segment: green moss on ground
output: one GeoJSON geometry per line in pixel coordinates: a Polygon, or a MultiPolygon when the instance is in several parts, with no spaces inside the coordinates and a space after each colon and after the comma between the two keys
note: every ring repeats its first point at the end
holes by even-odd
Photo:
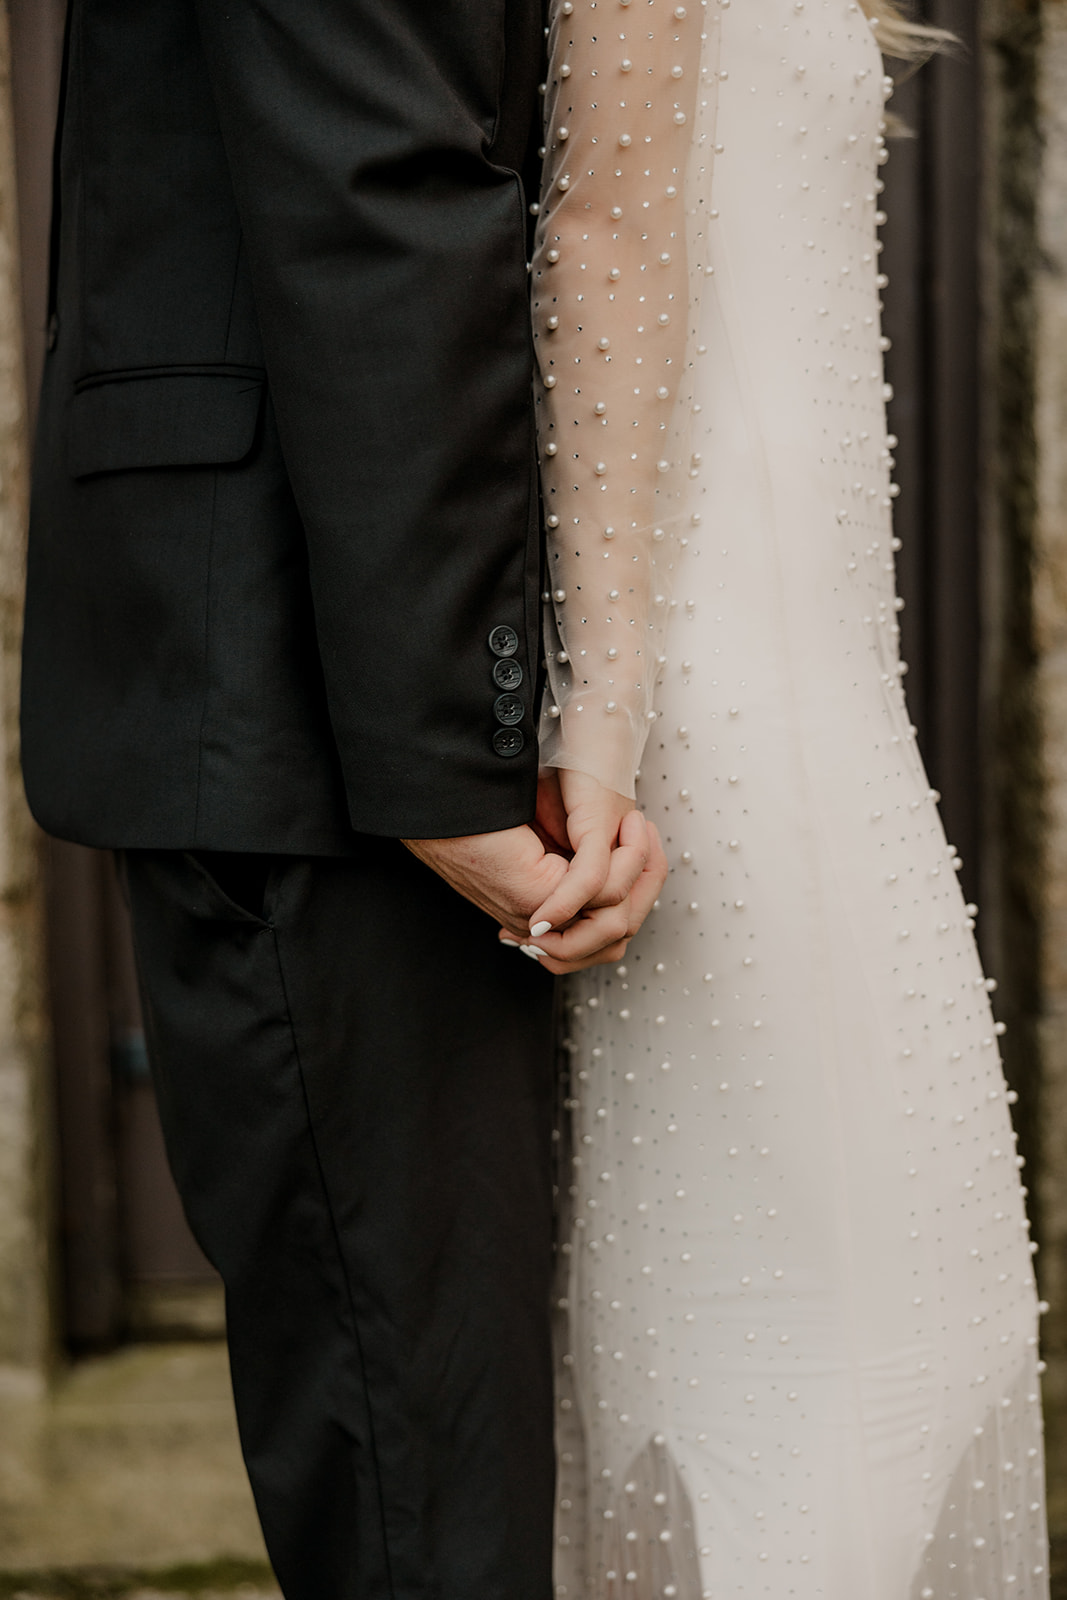
{"type": "Polygon", "coordinates": [[[145,1590],[166,1594],[231,1594],[248,1585],[267,1592],[276,1591],[276,1581],[266,1564],[236,1559],[223,1559],[209,1564],[183,1565],[160,1570],[136,1570],[108,1568],[85,1568],[28,1572],[0,1572],[0,1600],[14,1600],[20,1596],[32,1596],[34,1600],[119,1600],[145,1590]]]}

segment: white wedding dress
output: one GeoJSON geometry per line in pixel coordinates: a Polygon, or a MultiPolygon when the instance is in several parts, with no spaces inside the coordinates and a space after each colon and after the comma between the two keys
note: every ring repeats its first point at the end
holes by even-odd
{"type": "Polygon", "coordinates": [[[626,789],[639,759],[638,802],[662,830],[672,870],[659,904],[621,964],[571,983],[566,1021],[573,1082],[562,1198],[569,1207],[562,1282],[557,1592],[606,1600],[1040,1600],[1047,1592],[1035,1289],[1019,1171],[987,990],[954,866],[910,727],[900,680],[877,273],[877,166],[882,157],[883,69],[870,23],[851,0],[553,0],[545,185],[533,279],[550,549],[544,758],[626,789]]]}

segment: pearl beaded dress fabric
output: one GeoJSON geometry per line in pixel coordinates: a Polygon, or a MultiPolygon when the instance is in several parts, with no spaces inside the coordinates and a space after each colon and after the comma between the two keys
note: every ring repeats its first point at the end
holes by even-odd
{"type": "Polygon", "coordinates": [[[871,25],[851,0],[553,0],[544,190],[533,279],[550,567],[544,757],[626,790],[639,760],[638,801],[661,828],[673,870],[659,904],[621,965],[571,982],[566,1023],[572,1078],[563,1197],[569,1208],[561,1285],[559,1594],[607,1599],[1038,1600],[1047,1593],[1035,1291],[1018,1166],[989,1002],[957,876],[908,721],[900,679],[875,243],[885,87],[871,25]]]}

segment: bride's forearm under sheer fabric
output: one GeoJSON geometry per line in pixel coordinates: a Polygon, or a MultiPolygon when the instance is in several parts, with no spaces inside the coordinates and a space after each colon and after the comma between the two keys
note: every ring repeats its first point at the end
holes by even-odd
{"type": "Polygon", "coordinates": [[[548,573],[545,625],[549,688],[541,723],[542,763],[587,773],[621,794],[631,796],[646,735],[677,547],[677,483],[686,476],[685,421],[688,415],[686,352],[691,320],[686,175],[694,143],[704,9],[699,0],[554,0],[551,12],[549,83],[546,100],[546,156],[533,273],[533,318],[540,374],[539,437],[547,523],[548,573]]]}

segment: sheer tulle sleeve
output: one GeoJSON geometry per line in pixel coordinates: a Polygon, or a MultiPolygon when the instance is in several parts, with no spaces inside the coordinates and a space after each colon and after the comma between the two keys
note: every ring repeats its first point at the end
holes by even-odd
{"type": "Polygon", "coordinates": [[[545,133],[546,154],[533,267],[533,321],[540,377],[539,440],[547,526],[545,633],[548,678],[540,728],[542,765],[582,770],[630,797],[650,721],[675,564],[684,545],[681,490],[693,465],[687,444],[695,299],[702,273],[703,216],[686,194],[707,192],[710,156],[710,102],[714,84],[702,0],[552,0],[545,133]]]}

